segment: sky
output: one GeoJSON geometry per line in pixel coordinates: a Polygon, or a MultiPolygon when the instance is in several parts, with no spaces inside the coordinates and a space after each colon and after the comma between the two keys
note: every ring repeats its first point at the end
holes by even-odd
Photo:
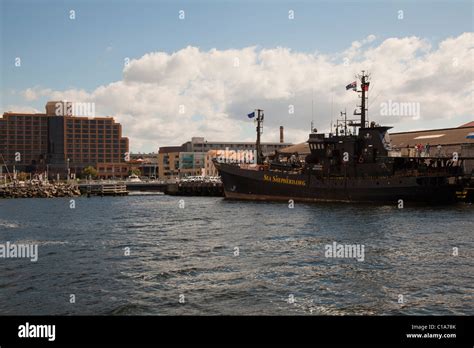
{"type": "Polygon", "coordinates": [[[357,102],[357,93],[344,88],[360,70],[368,70],[372,76],[369,94],[369,118],[400,131],[449,127],[455,127],[474,119],[473,112],[474,41],[472,1],[219,1],[131,1],[93,0],[50,1],[0,0],[1,112],[43,112],[47,100],[63,100],[95,103],[96,116],[113,116],[123,124],[123,135],[129,137],[132,151],[155,152],[159,146],[178,145],[195,136],[203,136],[210,141],[254,141],[255,125],[245,116],[256,108],[265,109],[264,141],[278,141],[279,126],[284,125],[286,141],[301,142],[306,140],[312,119],[318,129],[327,132],[341,110],[346,109],[350,116],[357,102]],[[413,105],[418,112],[400,115],[394,108],[387,116],[386,105],[413,105]]]}

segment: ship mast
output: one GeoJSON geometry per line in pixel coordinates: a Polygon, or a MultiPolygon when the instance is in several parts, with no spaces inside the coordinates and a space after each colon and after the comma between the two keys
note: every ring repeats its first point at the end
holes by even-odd
{"type": "Polygon", "coordinates": [[[362,74],[356,77],[360,78],[361,84],[361,90],[357,92],[361,93],[361,99],[360,112],[355,112],[354,115],[360,115],[360,128],[366,128],[366,124],[367,106],[366,108],[368,97],[366,96],[366,92],[368,92],[369,84],[370,82],[368,81],[369,77],[370,76],[364,72],[366,71],[362,70],[362,74]]]}
{"type": "Polygon", "coordinates": [[[263,162],[263,155],[261,147],[261,134],[263,134],[263,125],[264,115],[263,110],[259,109],[256,110],[257,115],[256,119],[257,123],[256,131],[257,131],[256,149],[257,155],[257,164],[262,164],[263,162]]]}

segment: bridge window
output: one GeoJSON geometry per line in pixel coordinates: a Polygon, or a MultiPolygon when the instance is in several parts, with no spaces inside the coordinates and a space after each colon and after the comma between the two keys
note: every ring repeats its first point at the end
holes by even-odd
{"type": "Polygon", "coordinates": [[[385,133],[381,134],[382,142],[385,149],[389,151],[392,150],[392,146],[390,137],[388,132],[386,131],[385,133]]]}

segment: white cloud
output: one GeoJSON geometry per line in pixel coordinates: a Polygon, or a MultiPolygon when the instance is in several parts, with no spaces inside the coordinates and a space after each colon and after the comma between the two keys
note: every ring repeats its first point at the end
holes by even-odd
{"type": "Polygon", "coordinates": [[[358,102],[356,93],[345,90],[344,86],[354,80],[354,74],[362,70],[369,70],[372,79],[369,95],[370,108],[369,117],[381,123],[389,123],[403,129],[429,128],[432,121],[446,119],[446,126],[458,126],[449,119],[473,114],[473,33],[465,33],[457,37],[447,38],[434,48],[429,41],[418,37],[388,38],[381,42],[373,35],[352,43],[348,49],[338,54],[303,53],[282,47],[260,49],[254,46],[240,49],[202,51],[190,46],[173,53],[153,52],[131,61],[123,72],[123,79],[100,87],[91,92],[80,90],[55,91],[36,87],[23,91],[24,100],[32,101],[44,96],[54,100],[63,100],[95,102],[97,115],[112,115],[123,124],[124,135],[130,137],[133,151],[157,150],[158,146],[180,144],[195,136],[204,136],[209,140],[246,140],[254,138],[254,125],[245,115],[255,108],[264,108],[266,113],[264,141],[278,141],[278,127],[285,126],[285,140],[296,142],[304,141],[311,122],[311,99],[314,94],[314,114],[316,128],[328,131],[331,118],[345,108],[350,115],[358,102]],[[416,121],[407,118],[379,116],[380,103],[389,100],[403,102],[419,102],[421,106],[421,119],[416,121]],[[289,105],[294,105],[295,114],[288,114],[289,105]],[[343,57],[350,59],[344,64],[343,57]],[[179,112],[183,106],[185,113],[179,112]]]}
{"type": "Polygon", "coordinates": [[[15,105],[10,104],[6,106],[6,112],[23,113],[40,113],[45,111],[40,111],[35,108],[27,106],[15,105]]]}
{"type": "Polygon", "coordinates": [[[37,87],[29,88],[21,92],[23,96],[26,101],[33,101],[37,100],[41,97],[43,96],[47,96],[54,92],[50,89],[43,89],[38,86],[37,87]]]}

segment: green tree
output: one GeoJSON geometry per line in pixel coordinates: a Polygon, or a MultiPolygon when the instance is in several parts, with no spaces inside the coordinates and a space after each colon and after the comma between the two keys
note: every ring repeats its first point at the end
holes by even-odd
{"type": "Polygon", "coordinates": [[[91,176],[92,178],[96,178],[98,174],[97,170],[93,167],[91,166],[89,166],[85,168],[82,173],[83,173],[84,176],[87,177],[91,176]]]}
{"type": "Polygon", "coordinates": [[[17,180],[22,181],[26,181],[28,178],[29,176],[30,175],[24,172],[21,172],[17,174],[17,180]]]}
{"type": "Polygon", "coordinates": [[[133,168],[129,171],[129,175],[132,175],[141,176],[141,171],[137,168],[133,168]]]}

